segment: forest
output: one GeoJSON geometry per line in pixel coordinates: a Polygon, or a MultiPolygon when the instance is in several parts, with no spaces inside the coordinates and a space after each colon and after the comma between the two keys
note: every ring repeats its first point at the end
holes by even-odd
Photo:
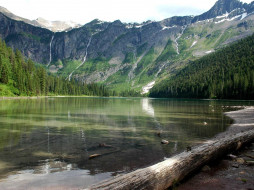
{"type": "Polygon", "coordinates": [[[217,50],[216,52],[203,57],[195,61],[190,62],[186,67],[174,75],[165,80],[162,81],[153,87],[150,92],[150,97],[165,98],[197,98],[228,99],[254,99],[254,35],[253,35],[224,48],[217,50]]]}
{"type": "Polygon", "coordinates": [[[76,95],[99,96],[106,96],[115,95],[116,93],[108,90],[104,85],[96,84],[87,84],[77,81],[73,79],[69,81],[61,77],[48,74],[46,69],[42,65],[36,64],[30,59],[26,60],[22,54],[19,50],[14,51],[9,47],[6,46],[5,42],[0,39],[0,96],[36,96],[59,95],[76,95]]]}

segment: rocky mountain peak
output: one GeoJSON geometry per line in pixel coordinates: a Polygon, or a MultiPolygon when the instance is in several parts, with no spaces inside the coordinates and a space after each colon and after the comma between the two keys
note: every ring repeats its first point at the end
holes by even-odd
{"type": "Polygon", "coordinates": [[[218,0],[215,4],[210,10],[209,13],[210,11],[211,16],[218,16],[224,14],[228,12],[228,13],[238,8],[243,8],[243,3],[238,0],[218,0]]]}
{"type": "Polygon", "coordinates": [[[73,28],[77,28],[81,26],[80,24],[70,21],[64,22],[66,21],[49,21],[45,19],[40,17],[35,20],[31,20],[24,18],[18,16],[14,14],[7,9],[1,6],[0,7],[0,12],[4,14],[6,16],[14,20],[18,21],[22,21],[28,24],[39,27],[48,29],[54,32],[67,31],[72,29],[73,28]]]}
{"type": "Polygon", "coordinates": [[[212,8],[208,11],[198,16],[194,17],[194,18],[192,22],[195,22],[204,20],[208,19],[215,18],[218,16],[220,16],[231,12],[237,9],[244,11],[249,8],[249,5],[238,0],[218,0],[212,8]]]}
{"type": "Polygon", "coordinates": [[[0,7],[0,12],[5,13],[3,12],[7,13],[11,13],[9,10],[1,6],[0,7]]]}

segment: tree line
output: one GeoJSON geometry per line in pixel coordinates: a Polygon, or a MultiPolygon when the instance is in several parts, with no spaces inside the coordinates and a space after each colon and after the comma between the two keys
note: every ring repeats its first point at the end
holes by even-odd
{"type": "Polygon", "coordinates": [[[5,42],[0,39],[0,83],[1,83],[9,87],[10,91],[17,96],[28,96],[61,95],[77,95],[100,96],[109,96],[112,94],[104,85],[94,84],[87,84],[77,81],[73,79],[69,81],[59,76],[55,76],[48,74],[45,68],[39,64],[37,65],[30,59],[26,60],[20,51],[18,49],[14,52],[11,48],[6,46],[5,42]]]}
{"type": "MultiPolygon", "coordinates": [[[[12,48],[8,47],[4,41],[0,39],[0,84],[7,86],[11,94],[18,96],[36,96],[59,95],[70,95],[79,96],[83,95],[92,96],[110,96],[135,97],[140,95],[139,93],[133,90],[128,90],[120,92],[117,92],[113,90],[109,90],[105,85],[101,84],[87,84],[83,82],[72,79],[69,81],[63,77],[50,74],[43,66],[39,64],[35,64],[31,59],[26,59],[19,50],[13,51],[12,48]]],[[[1,94],[1,87],[0,89],[0,96],[1,94]]]]}
{"type": "Polygon", "coordinates": [[[150,97],[177,98],[205,98],[228,99],[254,99],[254,34],[233,44],[195,61],[189,63],[187,67],[180,71],[175,75],[157,84],[150,92],[150,97]]]}

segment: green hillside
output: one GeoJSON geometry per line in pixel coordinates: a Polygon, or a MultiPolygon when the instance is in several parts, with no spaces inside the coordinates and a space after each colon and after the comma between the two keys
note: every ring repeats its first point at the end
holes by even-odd
{"type": "Polygon", "coordinates": [[[64,79],[65,78],[49,75],[44,67],[36,65],[30,60],[26,60],[23,56],[20,51],[13,52],[11,48],[6,46],[5,42],[0,39],[0,96],[28,96],[61,95],[86,95],[103,96],[107,96],[111,95],[109,91],[102,85],[90,84],[89,85],[78,82],[74,80],[69,81],[64,79]]]}
{"type": "Polygon", "coordinates": [[[203,57],[195,61],[190,62],[187,67],[167,79],[162,81],[153,87],[150,92],[150,97],[177,98],[207,98],[230,99],[254,99],[254,34],[236,43],[209,55],[203,57]]]}

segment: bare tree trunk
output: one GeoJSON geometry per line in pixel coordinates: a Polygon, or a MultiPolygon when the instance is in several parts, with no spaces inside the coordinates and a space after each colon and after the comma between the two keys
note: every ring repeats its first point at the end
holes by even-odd
{"type": "Polygon", "coordinates": [[[162,190],[167,188],[171,186],[175,183],[181,180],[210,161],[214,159],[220,158],[228,153],[238,149],[244,144],[250,142],[254,139],[254,129],[248,131],[239,133],[234,135],[229,134],[225,137],[217,139],[213,139],[205,144],[194,149],[188,152],[184,152],[164,161],[152,166],[142,169],[137,170],[128,174],[123,175],[112,178],[101,182],[92,186],[87,189],[106,189],[110,190],[117,189],[135,190],[133,189],[142,190],[140,189],[162,190]]]}

